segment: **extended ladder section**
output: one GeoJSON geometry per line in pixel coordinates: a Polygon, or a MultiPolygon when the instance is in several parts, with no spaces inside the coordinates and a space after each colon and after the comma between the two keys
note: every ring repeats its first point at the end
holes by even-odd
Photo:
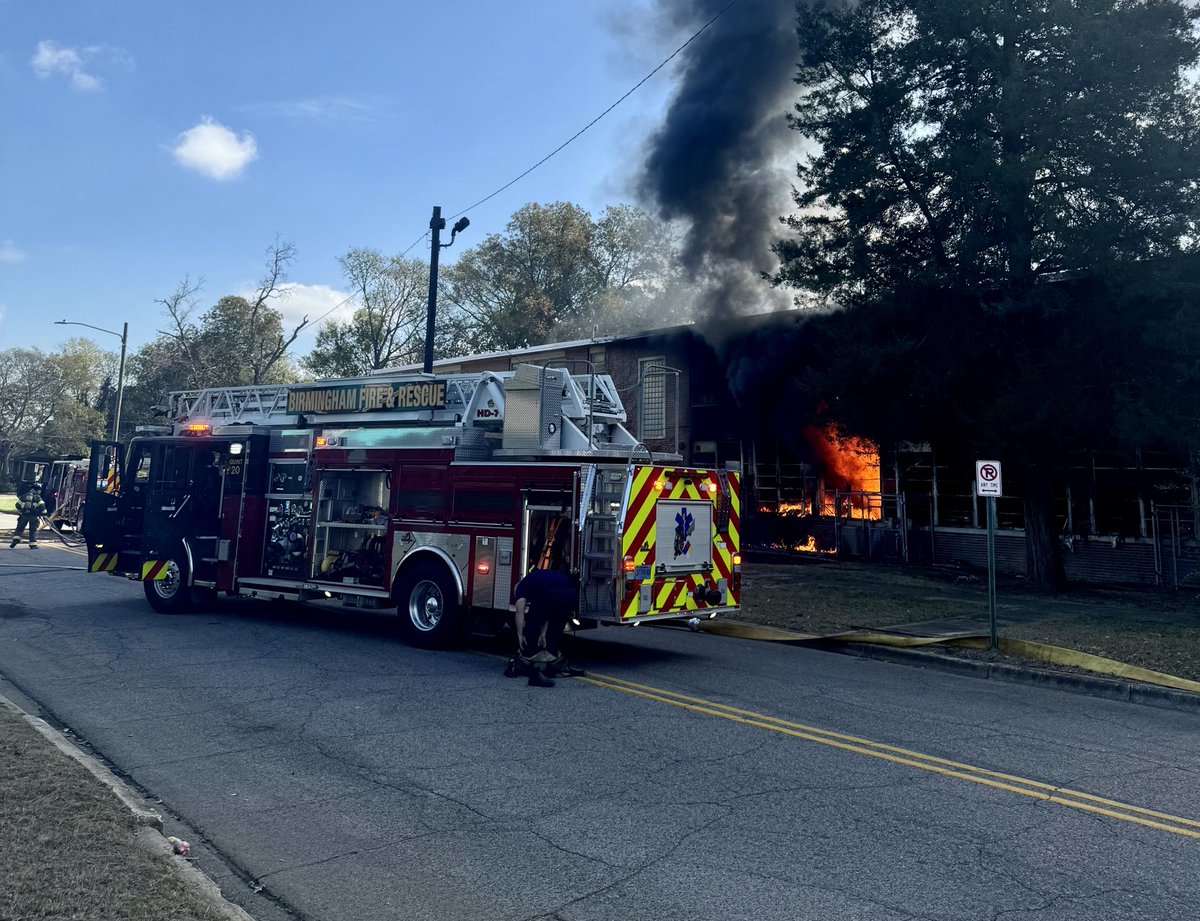
{"type": "Polygon", "coordinates": [[[477,445],[484,436],[493,444],[488,452],[498,457],[620,455],[626,454],[638,442],[624,427],[626,413],[615,384],[609,376],[595,373],[573,374],[564,369],[523,364],[510,371],[454,375],[379,375],[314,383],[217,388],[171,392],[162,410],[176,435],[197,424],[213,426],[252,425],[279,427],[390,425],[394,426],[451,427],[475,432],[475,437],[463,439],[477,445]]]}

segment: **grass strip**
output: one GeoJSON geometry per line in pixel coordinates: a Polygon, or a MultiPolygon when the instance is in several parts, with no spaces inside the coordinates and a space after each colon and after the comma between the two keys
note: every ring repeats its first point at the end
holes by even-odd
{"type": "Polygon", "coordinates": [[[0,706],[0,859],[0,917],[36,921],[143,921],[154,917],[176,921],[218,921],[226,915],[184,882],[168,857],[156,855],[135,840],[139,829],[128,810],[84,768],[60,752],[9,708],[0,706]]]}

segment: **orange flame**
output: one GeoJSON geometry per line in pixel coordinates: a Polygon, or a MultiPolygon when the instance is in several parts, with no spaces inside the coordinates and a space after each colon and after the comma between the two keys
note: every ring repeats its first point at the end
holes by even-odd
{"type": "Polygon", "coordinates": [[[882,518],[882,510],[878,499],[881,489],[880,458],[878,446],[868,439],[842,433],[835,422],[821,429],[809,426],[804,434],[824,471],[826,488],[820,491],[818,498],[819,513],[823,515],[875,520],[882,518]]]}
{"type": "Polygon", "coordinates": [[[798,544],[792,547],[794,551],[832,555],[837,551],[833,549],[825,550],[818,547],[815,536],[810,535],[806,543],[802,544],[798,544]]]}
{"type": "Polygon", "coordinates": [[[836,555],[836,549],[822,549],[817,545],[815,537],[810,536],[805,543],[797,543],[776,541],[766,545],[766,549],[781,551],[813,553],[823,555],[836,555]]]}

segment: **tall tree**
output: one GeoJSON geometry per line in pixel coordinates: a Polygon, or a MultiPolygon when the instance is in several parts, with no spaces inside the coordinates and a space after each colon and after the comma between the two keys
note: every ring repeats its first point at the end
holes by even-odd
{"type": "Polygon", "coordinates": [[[294,243],[277,239],[268,249],[264,272],[256,289],[247,302],[248,307],[243,328],[247,338],[251,383],[256,384],[270,382],[280,377],[278,365],[285,364],[285,355],[309,321],[306,315],[289,331],[285,331],[282,313],[271,303],[287,297],[288,289],[286,285],[289,267],[296,257],[296,248],[294,243]]]}
{"type": "Polygon", "coordinates": [[[348,320],[331,320],[320,328],[314,348],[304,360],[304,366],[318,376],[345,377],[400,364],[420,361],[423,350],[429,276],[428,266],[421,260],[383,256],[378,250],[362,248],[350,251],[338,259],[357,304],[352,315],[348,320]]]}
{"type": "Polygon", "coordinates": [[[112,373],[115,369],[115,356],[105,352],[86,339],[70,339],[58,351],[46,353],[38,349],[17,348],[0,351],[0,471],[5,470],[9,457],[33,453],[57,455],[84,453],[90,440],[106,436],[108,423],[106,412],[112,393],[112,373]]]}
{"type": "MultiPolygon", "coordinates": [[[[1169,258],[1196,247],[1200,205],[1200,107],[1183,74],[1198,59],[1197,10],[1181,0],[864,0],[799,9],[801,98],[790,121],[814,146],[798,169],[797,213],[787,220],[795,235],[776,245],[782,266],[774,279],[858,311],[862,368],[911,370],[919,353],[929,379],[960,380],[970,367],[995,370],[983,391],[953,391],[959,400],[949,437],[972,447],[990,444],[1013,457],[1025,490],[1029,577],[1044,584],[1060,578],[1049,500],[1055,467],[1072,444],[1048,422],[1042,395],[1057,393],[1055,369],[1076,368],[1079,336],[1062,320],[1107,325],[1061,300],[1086,290],[1081,284],[1050,294],[1039,282],[1087,275],[1106,297],[1092,311],[1121,311],[1119,275],[1131,261],[1169,258]],[[897,311],[929,301],[955,305],[929,333],[956,327],[954,353],[927,353],[922,336],[896,335],[897,311]]],[[[880,412],[859,414],[883,427],[880,412]]],[[[1077,432],[1081,441],[1097,436],[1096,429],[1077,432]]]]}
{"type": "Polygon", "coordinates": [[[53,417],[62,392],[59,369],[47,354],[38,349],[12,348],[0,351],[0,451],[1,471],[6,470],[9,457],[42,449],[42,432],[53,417]]]}
{"type": "Polygon", "coordinates": [[[1039,278],[1172,253],[1195,242],[1200,200],[1196,94],[1185,82],[1184,69],[1197,60],[1196,10],[1181,0],[985,0],[965,4],[951,0],[864,0],[858,3],[799,8],[801,65],[796,80],[804,89],[790,124],[818,146],[799,167],[798,213],[787,220],[797,234],[777,246],[783,264],[777,280],[826,293],[844,303],[907,283],[1020,294],[1039,278]]]}
{"type": "Polygon", "coordinates": [[[201,316],[196,316],[203,279],[193,282],[186,276],[171,295],[158,301],[169,321],[169,328],[158,335],[172,342],[179,370],[185,373],[186,381],[179,381],[180,387],[228,386],[270,383],[291,375],[286,353],[309,322],[306,316],[289,331],[285,329],[283,314],[273,304],[287,295],[287,272],[296,255],[295,244],[277,239],[268,249],[263,275],[250,297],[225,296],[201,316]]]}
{"type": "Polygon", "coordinates": [[[273,307],[256,306],[254,300],[234,295],[225,295],[201,317],[198,330],[198,349],[206,357],[212,386],[228,386],[278,383],[290,377],[290,367],[285,354],[298,330],[285,335],[282,314],[273,307]]]}
{"type": "Polygon", "coordinates": [[[615,332],[636,316],[648,316],[653,305],[664,306],[660,295],[679,279],[674,243],[665,227],[641,211],[625,206],[610,206],[598,220],[577,205],[559,202],[549,205],[529,204],[516,211],[503,234],[492,234],[445,269],[442,299],[455,309],[468,348],[479,350],[523,347],[550,339],[615,332]]]}

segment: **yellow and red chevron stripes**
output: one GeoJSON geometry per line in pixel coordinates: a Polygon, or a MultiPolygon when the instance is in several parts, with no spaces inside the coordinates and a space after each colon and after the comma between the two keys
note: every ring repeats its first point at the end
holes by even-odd
{"type": "Polygon", "coordinates": [[[698,502],[708,502],[714,505],[713,526],[711,535],[713,569],[711,573],[697,573],[654,580],[650,611],[639,611],[639,582],[630,583],[620,605],[621,619],[673,612],[678,613],[709,609],[696,602],[693,592],[700,585],[715,587],[718,579],[725,579],[729,589],[728,607],[740,604],[740,578],[734,571],[733,557],[740,549],[741,478],[739,474],[722,471],[650,466],[635,468],[622,534],[621,557],[626,560],[632,559],[635,567],[654,566],[657,554],[656,503],[661,499],[681,499],[698,502]],[[728,502],[728,521],[723,530],[718,529],[722,504],[728,502]],[[715,492],[707,489],[710,484],[716,487],[715,492]]]}
{"type": "Polygon", "coordinates": [[[167,578],[168,561],[147,561],[142,563],[142,581],[160,581],[167,578]]]}
{"type": "Polygon", "coordinates": [[[118,560],[118,553],[99,553],[89,567],[89,572],[111,572],[115,571],[118,560]]]}

